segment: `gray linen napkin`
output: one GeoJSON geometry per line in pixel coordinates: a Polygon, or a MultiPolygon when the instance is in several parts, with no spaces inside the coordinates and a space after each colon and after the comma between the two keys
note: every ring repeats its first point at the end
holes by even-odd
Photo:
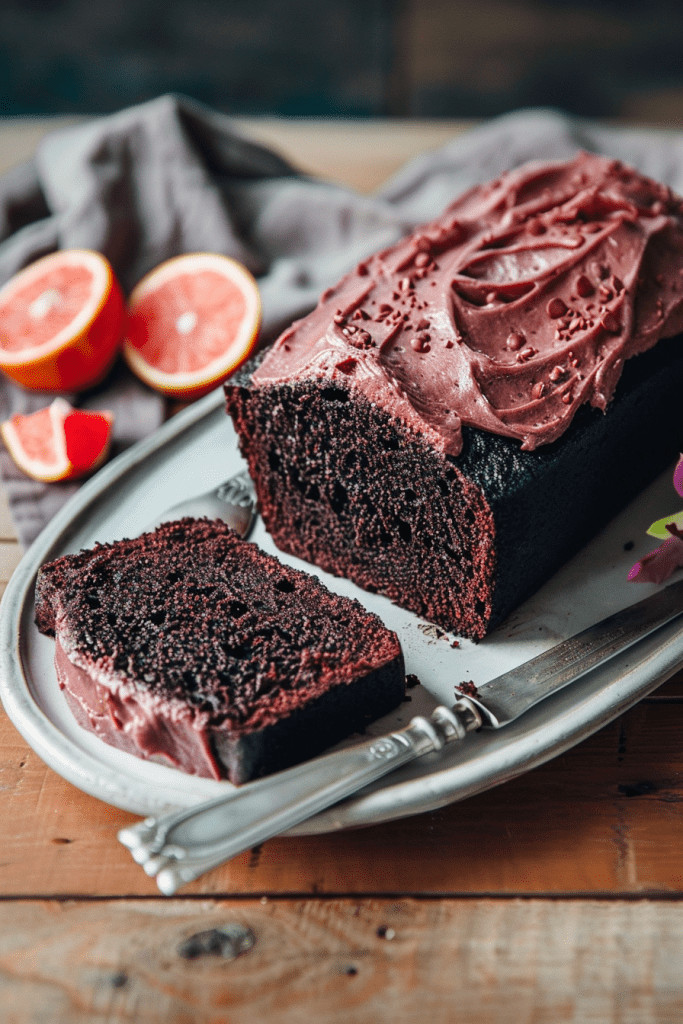
{"type": "MultiPolygon", "coordinates": [[[[0,179],[0,284],[37,257],[59,248],[83,247],[99,250],[109,258],[126,292],[147,272],[163,260],[183,252],[216,251],[238,258],[258,277],[264,312],[262,342],[270,342],[288,322],[312,308],[320,292],[371,251],[391,243],[419,222],[435,216],[465,189],[531,159],[567,158],[582,148],[614,155],[683,192],[683,133],[610,129],[545,110],[516,112],[483,125],[439,149],[416,158],[371,198],[303,175],[276,154],[246,139],[227,117],[182,97],[164,96],[154,101],[54,133],[42,141],[33,160],[16,168],[0,179]]],[[[155,430],[164,418],[164,401],[118,365],[104,383],[86,395],[66,397],[85,408],[110,408],[116,413],[114,453],[155,430]]],[[[4,450],[0,455],[0,469],[19,539],[27,546],[74,491],[77,484],[38,484],[19,473],[4,450]]],[[[46,406],[51,397],[22,391],[3,379],[0,383],[0,418],[46,406]]]]}

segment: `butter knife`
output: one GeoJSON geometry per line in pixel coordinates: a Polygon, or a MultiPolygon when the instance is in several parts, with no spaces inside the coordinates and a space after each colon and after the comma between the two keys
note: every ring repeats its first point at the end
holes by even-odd
{"type": "Polygon", "coordinates": [[[118,837],[149,876],[155,876],[161,893],[170,895],[182,886],[251,847],[294,826],[412,760],[443,748],[447,743],[464,740],[468,733],[481,728],[500,729],[541,701],[683,614],[683,579],[585,629],[533,659],[476,688],[468,685],[452,708],[437,707],[429,718],[416,716],[406,728],[315,759],[243,786],[227,795],[189,808],[147,819],[118,833],[118,837]]]}

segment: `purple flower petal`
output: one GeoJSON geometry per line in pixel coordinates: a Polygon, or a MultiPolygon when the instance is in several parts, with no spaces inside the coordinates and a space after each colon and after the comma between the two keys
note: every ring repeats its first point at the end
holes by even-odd
{"type": "Polygon", "coordinates": [[[683,455],[681,455],[674,472],[673,481],[674,486],[678,494],[683,498],[683,455]]]}
{"type": "Polygon", "coordinates": [[[628,580],[634,582],[649,582],[659,584],[665,581],[679,568],[683,567],[683,539],[678,536],[673,536],[651,552],[633,566],[628,576],[628,580]]]}

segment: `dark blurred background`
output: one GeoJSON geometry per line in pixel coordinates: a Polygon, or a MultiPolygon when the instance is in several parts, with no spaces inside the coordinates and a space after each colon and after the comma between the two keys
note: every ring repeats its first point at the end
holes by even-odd
{"type": "Polygon", "coordinates": [[[351,0],[111,0],[0,0],[0,115],[109,112],[168,91],[179,91],[232,114],[353,117],[481,118],[524,106],[551,105],[576,114],[673,125],[683,124],[683,4],[678,0],[351,0]]]}

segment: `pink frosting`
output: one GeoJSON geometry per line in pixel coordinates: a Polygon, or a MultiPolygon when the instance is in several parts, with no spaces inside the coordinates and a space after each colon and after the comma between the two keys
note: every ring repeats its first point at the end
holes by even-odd
{"type": "Polygon", "coordinates": [[[201,777],[221,779],[222,773],[213,753],[208,717],[176,704],[154,699],[149,693],[124,684],[112,677],[107,685],[93,678],[93,673],[71,662],[57,637],[55,653],[55,665],[58,682],[78,723],[108,744],[140,757],[165,763],[201,777]]]}
{"type": "Polygon", "coordinates": [[[683,202],[668,189],[614,160],[583,153],[569,163],[532,163],[468,192],[452,204],[440,218],[363,263],[323,295],[317,308],[282,334],[253,376],[255,385],[324,377],[359,390],[449,454],[457,454],[462,448],[462,423],[519,439],[526,450],[551,442],[563,434],[582,403],[606,409],[626,359],[683,330],[683,202]]]}

